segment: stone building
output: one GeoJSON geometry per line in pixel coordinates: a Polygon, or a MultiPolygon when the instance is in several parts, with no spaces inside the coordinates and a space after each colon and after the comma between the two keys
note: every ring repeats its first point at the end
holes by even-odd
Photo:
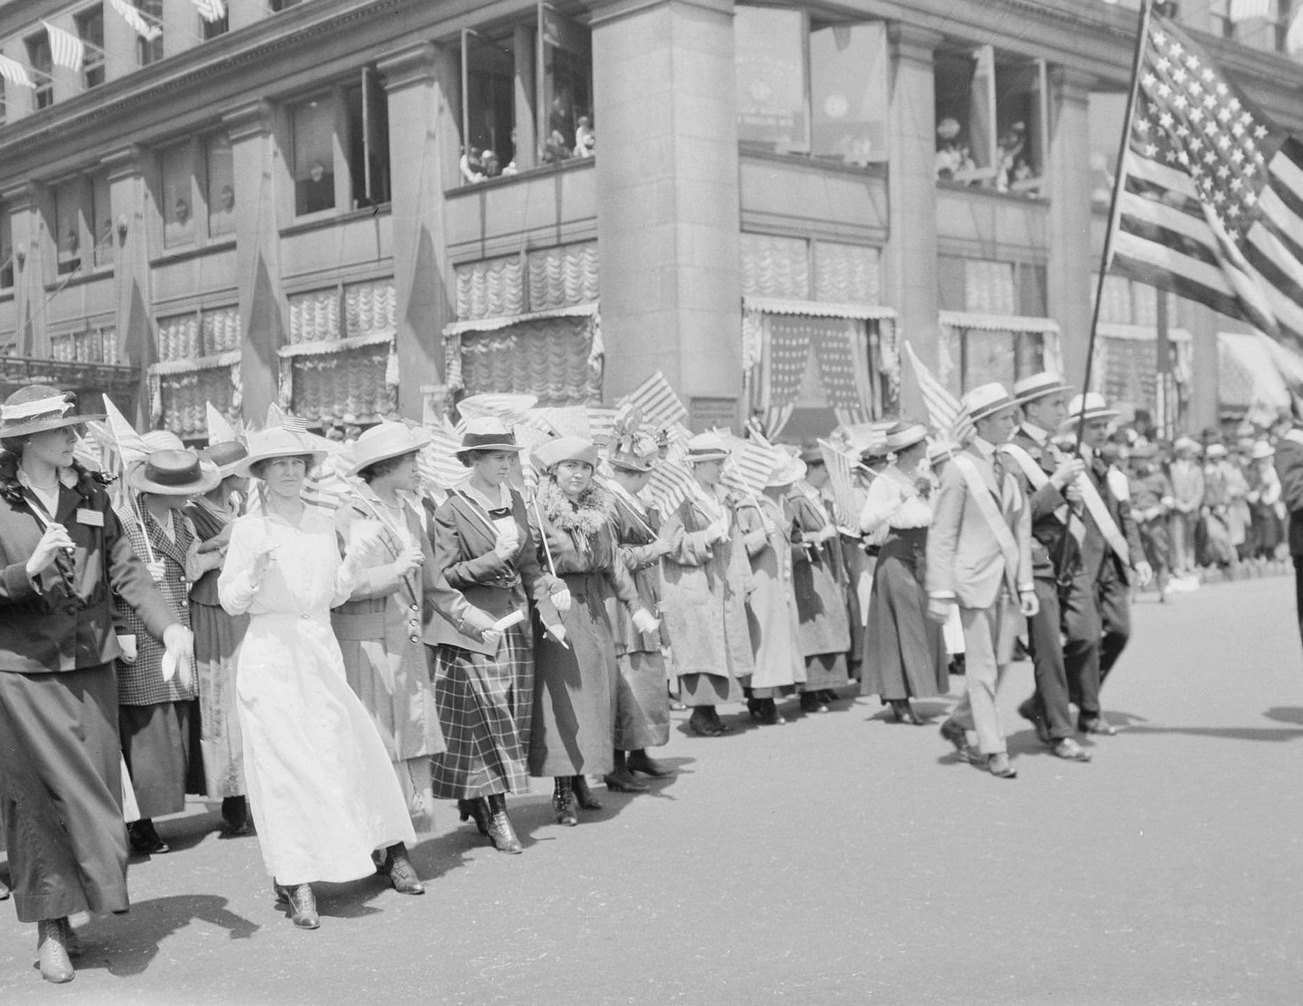
{"type": "MultiPolygon", "coordinates": [[[[226,0],[0,2],[0,114],[0,375],[10,383],[36,376],[128,396],[139,415],[189,436],[203,436],[205,403],[255,418],[277,399],[313,422],[370,421],[395,411],[414,417],[464,391],[534,391],[548,404],[610,401],[661,369],[704,426],[756,411],[794,437],[897,407],[905,342],[954,389],[1060,364],[1081,380],[1107,195],[1136,29],[1135,4],[1082,0],[863,0],[755,5],[723,0],[226,0]],[[71,68],[67,35],[82,45],[71,68]]],[[[1276,0],[1268,17],[1231,23],[1224,2],[1186,2],[1180,15],[1270,114],[1289,127],[1303,126],[1296,95],[1303,73],[1282,51],[1289,3],[1276,0]]],[[[1106,390],[1141,410],[1160,408],[1154,364],[1160,302],[1151,290],[1110,278],[1097,369],[1106,390]]],[[[1217,333],[1242,328],[1175,298],[1165,308],[1177,363],[1165,403],[1192,426],[1217,418],[1217,333]]]]}

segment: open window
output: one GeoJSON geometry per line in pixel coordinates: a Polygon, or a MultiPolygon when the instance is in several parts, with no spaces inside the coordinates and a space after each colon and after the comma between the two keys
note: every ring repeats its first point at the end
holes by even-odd
{"type": "Polygon", "coordinates": [[[54,103],[53,72],[52,53],[47,32],[43,31],[29,37],[25,41],[29,66],[32,72],[34,87],[32,91],[32,110],[40,110],[49,107],[54,103]]]}
{"type": "Polygon", "coordinates": [[[592,103],[592,64],[590,36],[587,29],[560,15],[547,4],[539,4],[537,33],[540,101],[536,121],[539,134],[539,153],[542,164],[593,155],[596,141],[592,103]]]}
{"type": "Polygon", "coordinates": [[[809,54],[811,89],[812,151],[815,156],[860,166],[887,160],[888,60],[885,23],[875,22],[812,26],[809,36],[809,54]]]}
{"type": "Polygon", "coordinates": [[[364,67],[359,83],[348,86],[344,92],[347,135],[347,151],[352,193],[352,209],[390,203],[389,124],[387,110],[387,97],[373,68],[364,67]]]}
{"type": "Polygon", "coordinates": [[[736,5],[734,19],[734,41],[739,140],[741,144],[782,153],[807,153],[811,150],[808,83],[810,79],[806,41],[808,30],[807,14],[800,10],[736,5]]]}
{"type": "Polygon", "coordinates": [[[235,217],[235,205],[236,201],[233,153],[229,138],[226,133],[214,133],[205,138],[204,144],[205,158],[205,199],[208,216],[209,235],[214,237],[234,233],[236,224],[235,217]]]}
{"type": "Polygon", "coordinates": [[[515,164],[517,138],[514,95],[515,65],[511,34],[490,36],[467,28],[461,34],[462,106],[462,131],[463,147],[459,164],[462,181],[475,182],[502,175],[504,166],[515,164]]]}
{"type": "Polygon", "coordinates": [[[77,34],[84,46],[85,52],[82,70],[84,88],[89,89],[105,82],[104,21],[102,3],[92,7],[77,13],[74,17],[77,34]]]}
{"type": "Polygon", "coordinates": [[[83,221],[84,184],[82,179],[78,178],[60,184],[54,187],[52,194],[52,219],[50,223],[50,232],[55,248],[56,268],[59,276],[75,272],[81,268],[84,250],[83,221]]]}
{"type": "Polygon", "coordinates": [[[325,93],[306,100],[291,109],[291,122],[293,137],[293,154],[292,165],[295,193],[295,212],[297,216],[305,216],[333,209],[335,205],[334,139],[335,135],[335,102],[332,94],[325,93]]]}
{"type": "Polygon", "coordinates": [[[164,150],[160,156],[160,164],[162,180],[161,195],[161,210],[164,227],[164,247],[170,249],[194,243],[196,234],[192,144],[187,141],[164,150]]]}

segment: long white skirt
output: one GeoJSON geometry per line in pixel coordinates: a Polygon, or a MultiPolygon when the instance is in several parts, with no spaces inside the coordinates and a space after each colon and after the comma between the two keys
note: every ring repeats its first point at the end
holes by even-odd
{"type": "Polygon", "coordinates": [[[383,743],[366,710],[348,685],[341,654],[329,620],[285,614],[253,615],[238,661],[237,692],[248,794],[266,868],[276,881],[286,886],[315,881],[347,882],[375,872],[371,852],[399,842],[416,842],[405,802],[383,743]]]}

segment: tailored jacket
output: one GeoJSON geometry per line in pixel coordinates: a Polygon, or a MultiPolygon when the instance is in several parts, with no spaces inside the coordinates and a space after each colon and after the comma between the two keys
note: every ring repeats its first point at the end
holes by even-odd
{"type": "MultiPolygon", "coordinates": [[[[611,524],[617,547],[618,556],[631,576],[642,606],[659,618],[661,614],[662,588],[661,560],[652,547],[661,525],[657,511],[628,501],[622,493],[612,490],[614,509],[611,524]]],[[[608,614],[615,638],[617,654],[632,652],[658,652],[669,643],[663,620],[653,633],[641,633],[633,626],[629,610],[613,597],[608,600],[608,614]]]]}
{"type": "Polygon", "coordinates": [[[979,471],[985,491],[989,493],[1014,538],[1018,554],[1016,571],[1007,571],[1004,554],[959,465],[952,462],[942,472],[940,488],[934,503],[933,522],[928,533],[925,584],[929,597],[956,599],[961,607],[977,609],[993,607],[1008,579],[1014,579],[1019,591],[1033,589],[1030,541],[1031,508],[1010,467],[1011,462],[1005,459],[1003,479],[997,484],[994,466],[971,442],[961,454],[971,459],[979,471]]]}
{"type": "Polygon", "coordinates": [[[1296,428],[1277,441],[1274,463],[1281,484],[1282,500],[1289,513],[1288,541],[1290,554],[1296,556],[1303,555],[1303,430],[1296,428]]]}
{"type": "MultiPolygon", "coordinates": [[[[194,681],[187,687],[181,685],[178,676],[167,682],[162,677],[163,644],[149,634],[147,624],[122,597],[117,596],[114,604],[115,632],[124,635],[135,635],[137,639],[137,659],[130,663],[120,659],[118,663],[118,691],[120,705],[140,706],[192,700],[197,696],[194,681]]],[[[118,516],[137,557],[146,562],[151,550],[155,559],[163,564],[164,575],[157,585],[173,613],[174,619],[190,627],[189,592],[192,583],[187,573],[187,559],[196,539],[193,528],[180,510],[175,512],[176,541],[172,542],[141,504],[141,517],[126,507],[118,516]]]]}
{"type": "MultiPolygon", "coordinates": [[[[1034,576],[1039,579],[1056,579],[1071,571],[1079,561],[1079,550],[1076,538],[1069,534],[1066,523],[1068,502],[1056,487],[1048,481],[1038,489],[1034,487],[1016,460],[1012,460],[1004,467],[1013,472],[1029,501],[1031,512],[1031,550],[1034,576]]],[[[1057,467],[1059,459],[1052,445],[1040,442],[1023,426],[1019,425],[1009,443],[1027,452],[1049,479],[1057,467]]]]}
{"type": "Polygon", "coordinates": [[[514,555],[505,561],[495,553],[496,530],[486,524],[488,514],[465,494],[454,490],[436,511],[432,523],[433,565],[437,580],[432,597],[435,616],[426,627],[425,640],[430,645],[449,645],[493,657],[497,647],[484,644],[479,631],[516,610],[528,614],[531,601],[546,627],[561,622],[550,596],[555,579],[541,569],[537,556],[538,545],[531,530],[523,497],[511,491],[512,518],[517,526],[519,541],[514,555]],[[468,607],[461,609],[456,600],[462,598],[468,607]],[[476,624],[482,616],[487,616],[486,625],[476,624]]]}
{"type": "MultiPolygon", "coordinates": [[[[1143,561],[1145,554],[1138,528],[1133,516],[1129,500],[1124,500],[1115,495],[1108,474],[1112,467],[1096,454],[1087,464],[1085,477],[1090,478],[1095,485],[1103,502],[1127,544],[1131,563],[1143,561]]],[[[1082,515],[1088,528],[1082,547],[1083,567],[1093,580],[1097,578],[1104,562],[1113,562],[1123,583],[1130,584],[1131,568],[1109,545],[1093,519],[1088,512],[1082,515]]]]}
{"type": "Polygon", "coordinates": [[[161,638],[166,627],[179,621],[136,556],[100,481],[77,466],[66,470],[54,519],[66,527],[76,549],[72,560],[61,559],[32,582],[24,569],[45,529],[15,478],[15,460],[9,455],[0,464],[0,670],[31,674],[69,671],[106,664],[121,655],[113,629],[113,596],[115,592],[137,611],[151,636],[161,638]]]}

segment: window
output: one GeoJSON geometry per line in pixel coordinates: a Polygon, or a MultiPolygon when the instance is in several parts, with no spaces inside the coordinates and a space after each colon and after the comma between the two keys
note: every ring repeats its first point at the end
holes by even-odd
{"type": "Polygon", "coordinates": [[[62,275],[78,271],[82,266],[83,224],[83,213],[82,206],[84,187],[82,180],[78,179],[56,186],[53,192],[53,218],[52,235],[56,250],[57,274],[62,275]]]}
{"type": "Polygon", "coordinates": [[[348,157],[352,194],[352,208],[384,204],[390,202],[390,175],[387,106],[387,98],[377,79],[377,73],[370,68],[363,68],[360,84],[347,87],[344,91],[348,134],[348,157]]]}
{"type": "MultiPolygon", "coordinates": [[[[541,136],[540,158],[543,163],[551,163],[594,154],[596,141],[592,106],[591,83],[592,77],[590,36],[585,28],[559,15],[545,3],[539,6],[539,47],[541,58],[542,94],[540,108],[546,110],[546,132],[541,136]]],[[[541,133],[544,119],[541,111],[538,120],[541,133]]]]}
{"type": "Polygon", "coordinates": [[[205,41],[211,40],[229,32],[229,9],[224,4],[222,8],[223,14],[218,18],[210,20],[206,17],[200,16],[200,37],[205,41]]]}
{"type": "Polygon", "coordinates": [[[462,130],[464,148],[461,159],[461,171],[464,181],[481,181],[501,174],[503,166],[515,163],[516,135],[514,93],[515,62],[510,37],[503,41],[490,40],[477,32],[467,30],[462,33],[462,73],[463,87],[462,130]]]}
{"type": "Polygon", "coordinates": [[[1126,92],[1091,92],[1088,101],[1088,130],[1092,206],[1097,209],[1107,210],[1111,197],[1120,142],[1123,135],[1127,96],[1126,92]]]}
{"type": "Polygon", "coordinates": [[[335,103],[330,95],[322,95],[292,108],[293,158],[292,166],[295,185],[295,214],[301,216],[335,208],[334,140],[335,124],[335,103]]]}
{"type": "Polygon", "coordinates": [[[297,5],[302,0],[269,0],[268,5],[269,10],[273,13],[282,11],[297,5]]]}
{"type": "Polygon", "coordinates": [[[1038,195],[1043,183],[1046,138],[1045,127],[1046,68],[1044,62],[1000,53],[988,45],[972,49],[939,51],[935,61],[935,100],[937,143],[935,169],[938,180],[981,186],[999,191],[1028,195],[1038,195]]]}
{"type": "Polygon", "coordinates": [[[741,143],[760,146],[780,152],[810,152],[807,82],[806,15],[800,10],[739,6],[735,7],[734,30],[739,139],[741,143]]]}
{"type": "Polygon", "coordinates": [[[839,24],[813,29],[809,37],[812,102],[812,152],[816,156],[858,165],[885,161],[887,156],[887,71],[888,63],[885,25],[877,23],[839,24]]]}
{"type": "Polygon", "coordinates": [[[52,106],[54,97],[52,73],[53,69],[52,56],[48,36],[43,30],[40,34],[29,37],[25,42],[30,66],[35,86],[32,92],[33,110],[38,110],[52,106]]]}
{"type": "Polygon", "coordinates": [[[1291,0],[1263,0],[1259,3],[1236,4],[1234,0],[1212,0],[1210,11],[1212,32],[1247,46],[1268,51],[1286,52],[1286,39],[1291,21],[1291,9],[1299,6],[1291,0]]]}
{"type": "Polygon", "coordinates": [[[232,149],[228,137],[223,132],[209,136],[205,143],[205,180],[206,188],[205,199],[208,215],[209,236],[216,236],[235,233],[235,184],[232,149]]]}
{"type": "Polygon", "coordinates": [[[92,237],[93,251],[92,259],[95,266],[112,265],[114,252],[114,229],[112,216],[109,183],[107,171],[99,171],[90,176],[90,199],[86,219],[87,232],[92,237]]]}
{"type": "Polygon", "coordinates": [[[162,182],[161,189],[161,209],[164,226],[164,248],[170,248],[193,243],[195,238],[193,163],[191,144],[187,142],[163,151],[160,157],[162,182]]]}
{"type": "Polygon", "coordinates": [[[0,205],[0,289],[9,289],[14,286],[15,280],[14,257],[12,235],[12,222],[7,208],[0,205]]]}
{"type": "Polygon", "coordinates": [[[146,23],[156,30],[149,39],[137,34],[136,41],[138,63],[143,67],[163,59],[164,54],[163,23],[163,0],[133,0],[134,5],[142,14],[146,23]]]}
{"type": "Polygon", "coordinates": [[[104,51],[104,26],[102,5],[97,5],[74,16],[77,33],[86,49],[83,64],[83,85],[88,89],[102,84],[105,80],[104,51]]]}

